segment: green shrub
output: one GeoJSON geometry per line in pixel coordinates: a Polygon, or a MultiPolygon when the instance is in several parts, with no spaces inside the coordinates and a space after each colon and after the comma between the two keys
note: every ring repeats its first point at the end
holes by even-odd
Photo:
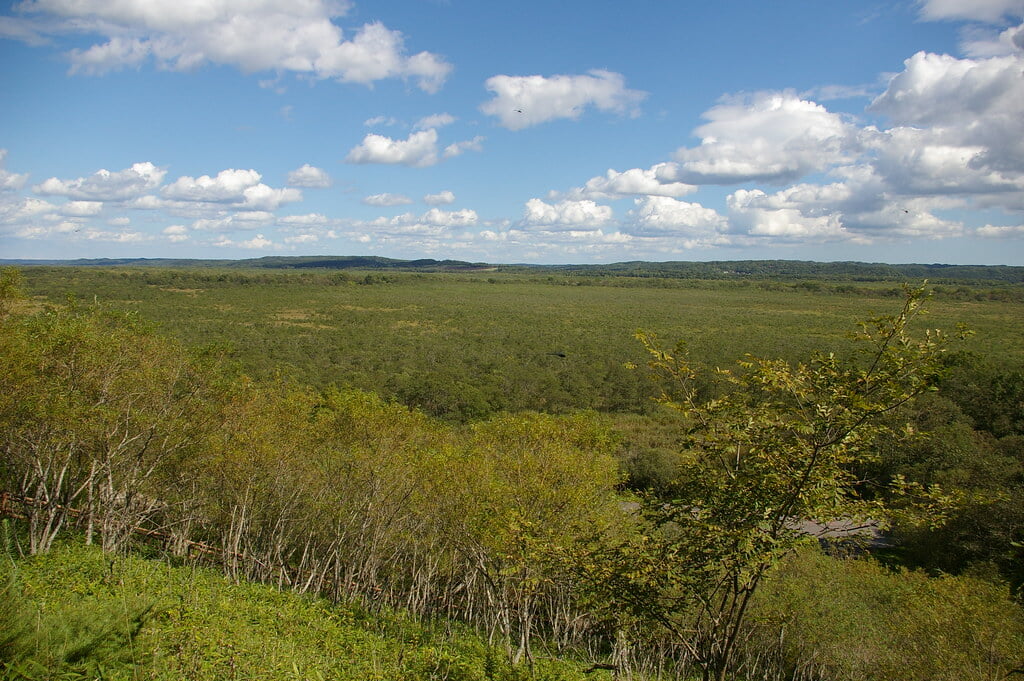
{"type": "Polygon", "coordinates": [[[885,681],[1001,679],[1024,662],[1024,613],[1009,599],[1007,588],[966,576],[931,578],[921,572],[891,572],[870,559],[838,559],[809,549],[793,557],[765,587],[756,604],[754,626],[744,649],[747,671],[771,669],[776,678],[885,681]]]}

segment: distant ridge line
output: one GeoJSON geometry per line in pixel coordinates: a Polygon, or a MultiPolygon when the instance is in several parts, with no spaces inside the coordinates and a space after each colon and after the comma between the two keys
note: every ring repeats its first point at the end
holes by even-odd
{"type": "Polygon", "coordinates": [[[992,265],[910,264],[869,263],[852,261],[827,262],[784,260],[699,261],[629,261],[605,264],[566,264],[562,265],[498,264],[452,260],[421,259],[407,260],[375,256],[267,256],[259,258],[231,260],[227,259],[114,258],[60,260],[0,259],[0,266],[119,267],[161,267],[170,268],[388,270],[428,272],[464,272],[485,271],[515,273],[555,273],[585,277],[609,276],[694,279],[752,279],[878,281],[924,280],[961,282],[969,281],[1011,284],[1024,284],[1024,266],[992,265]]]}

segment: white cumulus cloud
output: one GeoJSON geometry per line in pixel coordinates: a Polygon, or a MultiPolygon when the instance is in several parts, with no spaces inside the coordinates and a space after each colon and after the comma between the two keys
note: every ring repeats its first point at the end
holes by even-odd
{"type": "Polygon", "coordinates": [[[52,177],[32,188],[37,194],[61,196],[88,201],[117,201],[137,198],[159,186],[167,172],[149,162],[134,163],[130,168],[120,171],[112,172],[102,168],[89,177],[65,180],[52,177]]]}
{"type": "Polygon", "coordinates": [[[447,158],[458,156],[467,151],[482,151],[482,142],[486,139],[482,136],[476,136],[473,139],[454,143],[445,147],[443,155],[447,158]]]}
{"type": "Polygon", "coordinates": [[[374,127],[379,125],[390,126],[395,126],[400,124],[399,120],[393,117],[377,116],[364,121],[364,126],[369,127],[374,127]]]}
{"type": "Polygon", "coordinates": [[[1024,224],[1008,226],[998,225],[986,225],[977,229],[976,234],[985,238],[999,239],[1012,238],[1016,238],[1024,236],[1024,224]]]}
{"type": "Polygon", "coordinates": [[[632,233],[658,235],[672,234],[690,236],[699,236],[724,231],[726,227],[726,219],[713,210],[696,203],[685,202],[666,196],[649,196],[635,200],[635,208],[631,213],[635,223],[632,233]]]}
{"type": "Polygon", "coordinates": [[[263,234],[257,234],[254,238],[240,242],[236,245],[240,247],[248,249],[261,250],[274,246],[274,243],[270,240],[265,238],[263,234]]]}
{"type": "Polygon", "coordinates": [[[660,163],[647,170],[636,168],[621,172],[609,169],[604,176],[597,176],[587,181],[584,186],[571,190],[568,195],[573,198],[614,199],[626,197],[650,195],[654,196],[677,197],[698,191],[696,186],[672,180],[678,171],[675,163],[660,163]]]}
{"type": "Polygon", "coordinates": [[[70,201],[61,206],[60,212],[64,215],[72,217],[89,217],[97,215],[102,211],[103,203],[98,201],[70,201]]]}
{"type": "Polygon", "coordinates": [[[436,208],[432,208],[421,216],[420,220],[426,224],[450,227],[464,227],[475,225],[478,221],[478,216],[476,212],[470,209],[464,209],[456,211],[446,211],[436,208]]]}
{"type": "Polygon", "coordinates": [[[365,24],[352,40],[325,46],[313,61],[313,69],[323,77],[336,77],[341,81],[368,83],[391,77],[411,77],[416,79],[420,88],[427,92],[438,92],[451,70],[451,66],[440,57],[428,52],[421,52],[410,57],[404,56],[404,38],[400,32],[387,29],[382,23],[365,24]]]}
{"type": "Polygon", "coordinates": [[[291,245],[296,245],[317,243],[320,239],[319,235],[311,233],[304,233],[292,236],[284,237],[284,243],[291,245]]]}
{"type": "Polygon", "coordinates": [[[451,124],[455,122],[456,118],[448,113],[439,113],[421,118],[413,127],[417,130],[423,130],[433,128],[440,128],[451,124]]]}
{"type": "Polygon", "coordinates": [[[418,167],[423,167],[436,164],[438,160],[437,133],[435,129],[430,129],[412,133],[407,140],[396,140],[385,136],[374,134],[367,134],[361,143],[349,151],[345,159],[348,163],[365,164],[397,164],[418,167]]]}
{"type": "Polygon", "coordinates": [[[985,59],[959,59],[951,56],[918,52],[904,62],[904,70],[892,78],[885,92],[873,101],[872,109],[885,114],[900,124],[923,125],[953,125],[964,126],[977,117],[1012,117],[1020,120],[1021,102],[1024,95],[1024,80],[1021,76],[1024,61],[1019,57],[1010,56],[985,59]]]}
{"type": "Polygon", "coordinates": [[[1002,193],[1005,205],[1018,205],[1024,198],[1024,121],[1020,102],[1024,101],[1024,55],[974,59],[963,59],[920,52],[906,61],[904,71],[892,78],[886,91],[872,102],[871,110],[888,116],[895,125],[890,129],[865,136],[877,156],[876,171],[901,191],[907,193],[954,193],[967,194],[1002,193]]]}
{"type": "Polygon", "coordinates": [[[994,30],[990,27],[973,27],[964,31],[961,43],[961,48],[967,56],[975,58],[983,58],[1024,53],[1024,23],[1000,31],[994,30]]]}
{"type": "Polygon", "coordinates": [[[244,190],[242,202],[236,206],[244,210],[266,211],[275,211],[283,204],[301,201],[303,197],[301,191],[291,188],[273,188],[261,183],[244,190]]]}
{"type": "Polygon", "coordinates": [[[447,205],[455,202],[455,194],[449,190],[445,190],[435,194],[428,194],[423,197],[424,202],[429,205],[447,205]]]}
{"type": "Polygon", "coordinates": [[[16,191],[22,189],[28,178],[28,174],[18,174],[7,171],[5,167],[5,162],[8,150],[0,148],[0,192],[11,191],[16,191]]]}
{"type": "Polygon", "coordinates": [[[547,77],[539,75],[521,76],[496,75],[487,80],[484,85],[495,96],[480,107],[485,114],[497,117],[501,126],[516,130],[558,119],[576,119],[589,107],[621,114],[635,114],[639,103],[647,93],[627,89],[622,74],[601,70],[594,70],[585,75],[558,75],[547,77]]]}
{"type": "Polygon", "coordinates": [[[346,15],[350,3],[336,0],[219,0],[215,2],[181,2],[177,0],[135,0],[131,2],[111,2],[107,0],[28,0],[20,5],[21,17],[7,17],[7,34],[37,43],[49,37],[78,33],[104,40],[85,48],[75,48],[68,53],[73,73],[99,74],[152,60],[162,68],[187,71],[208,63],[232,66],[247,72],[265,71],[292,72],[364,84],[387,78],[413,79],[426,92],[437,92],[452,69],[442,57],[426,51],[408,55],[403,34],[376,22],[366,23],[346,40],[341,29],[333,20],[346,15]]]}
{"type": "Polygon", "coordinates": [[[1008,17],[1024,17],[1024,2],[1020,0],[919,0],[922,17],[929,20],[965,20],[992,23],[998,23],[1008,17]]]}
{"type": "Polygon", "coordinates": [[[162,233],[166,236],[167,240],[173,243],[183,243],[190,240],[189,229],[183,225],[170,225],[162,230],[162,233]]]}
{"type": "Polygon", "coordinates": [[[830,213],[819,215],[808,215],[801,211],[798,206],[792,206],[778,195],[767,195],[764,191],[756,190],[739,190],[730,195],[727,200],[730,223],[734,231],[740,231],[753,236],[775,237],[785,240],[824,240],[847,238],[838,214],[830,213]]]}
{"type": "Polygon", "coordinates": [[[273,224],[274,216],[271,212],[257,211],[252,212],[224,213],[215,218],[200,218],[193,223],[192,228],[199,231],[228,232],[243,230],[252,230],[273,224]]]}
{"type": "Polygon", "coordinates": [[[403,205],[407,205],[413,203],[412,199],[402,194],[388,193],[383,193],[368,196],[361,200],[363,204],[384,207],[403,205]]]}
{"type": "Polygon", "coordinates": [[[681,148],[674,155],[678,163],[677,180],[694,184],[731,184],[753,181],[780,183],[791,181],[809,173],[822,170],[849,157],[856,140],[856,128],[821,105],[803,99],[791,92],[762,92],[754,95],[728,99],[703,114],[709,122],[695,130],[702,143],[695,148],[681,148]]]}
{"type": "Polygon", "coordinates": [[[47,201],[35,198],[14,197],[0,193],[0,228],[5,232],[10,232],[13,228],[24,225],[56,209],[54,205],[47,201]]]}
{"type": "Polygon", "coordinates": [[[612,207],[600,205],[591,200],[567,200],[552,204],[547,203],[534,197],[525,203],[524,224],[563,230],[584,227],[595,228],[605,225],[611,221],[613,217],[612,207]]]}
{"type": "Polygon", "coordinates": [[[262,183],[260,173],[254,170],[227,169],[220,172],[214,177],[204,175],[199,177],[183,176],[163,188],[161,193],[165,198],[180,202],[209,203],[224,203],[243,210],[273,211],[285,203],[300,201],[303,197],[299,190],[291,188],[277,189],[262,183]]]}
{"type": "Polygon", "coordinates": [[[245,190],[259,184],[262,177],[257,171],[253,170],[226,169],[218,173],[216,177],[205,175],[196,178],[189,176],[180,177],[172,183],[163,188],[162,195],[168,198],[184,201],[223,202],[240,200],[245,190]]]}
{"type": "Polygon", "coordinates": [[[323,169],[307,164],[305,164],[297,169],[289,172],[287,179],[287,184],[292,187],[313,188],[326,188],[331,186],[332,182],[330,176],[323,169]]]}
{"type": "Polygon", "coordinates": [[[309,213],[311,214],[285,216],[278,219],[279,224],[291,227],[311,227],[327,225],[330,221],[328,217],[321,213],[309,213]]]}

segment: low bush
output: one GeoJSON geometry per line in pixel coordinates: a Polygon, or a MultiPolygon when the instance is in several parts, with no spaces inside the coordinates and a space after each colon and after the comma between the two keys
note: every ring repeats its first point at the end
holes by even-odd
{"type": "Polygon", "coordinates": [[[837,559],[812,548],[793,556],[760,592],[754,614],[755,623],[744,646],[745,666],[749,672],[759,669],[757,678],[850,681],[960,681],[1002,679],[1024,664],[1024,617],[1005,587],[968,577],[930,577],[919,571],[891,571],[870,559],[837,559]]]}

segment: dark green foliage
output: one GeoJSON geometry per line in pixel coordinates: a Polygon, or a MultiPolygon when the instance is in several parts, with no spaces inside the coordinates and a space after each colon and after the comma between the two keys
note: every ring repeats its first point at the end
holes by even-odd
{"type": "MultiPolygon", "coordinates": [[[[501,272],[417,274],[393,270],[88,268],[25,268],[24,272],[29,291],[60,304],[68,293],[134,310],[189,346],[227,348],[245,372],[262,379],[284,370],[300,381],[320,388],[333,385],[376,391],[450,420],[470,420],[502,411],[537,410],[558,413],[584,408],[615,412],[646,413],[655,392],[642,375],[622,369],[624,363],[643,359],[631,336],[636,327],[648,329],[664,337],[688,337],[692,353],[711,366],[721,366],[746,352],[796,361],[816,350],[841,351],[849,346],[848,321],[891,308],[900,289],[892,284],[855,283],[856,295],[824,289],[812,293],[793,287],[800,282],[572,278],[562,274],[546,277],[501,272]],[[685,284],[673,287],[617,286],[661,281],[685,284]],[[577,281],[617,285],[576,286],[577,281]]],[[[1024,315],[1016,303],[948,300],[934,306],[935,325],[949,328],[962,320],[978,332],[978,345],[1008,368],[1024,366],[1024,315]]]]}
{"type": "Polygon", "coordinates": [[[660,497],[669,498],[673,485],[678,479],[679,468],[687,455],[679,450],[678,443],[685,432],[685,427],[680,421],[677,412],[667,407],[660,407],[645,415],[621,414],[614,418],[615,429],[621,434],[619,454],[626,477],[623,485],[637,492],[649,491],[660,497]]]}
{"type": "Polygon", "coordinates": [[[1013,435],[1024,435],[1024,369],[1002,362],[991,356],[964,355],[958,358],[943,386],[943,390],[969,418],[975,428],[989,433],[998,438],[1013,435]]]}
{"type": "MultiPolygon", "coordinates": [[[[926,396],[904,414],[912,425],[912,430],[879,445],[879,459],[865,475],[875,479],[887,479],[899,474],[914,483],[943,492],[951,498],[940,515],[900,517],[892,529],[896,544],[890,555],[905,564],[938,572],[955,574],[970,573],[1006,580],[1018,595],[1024,582],[1024,552],[1020,545],[1024,538],[1024,437],[1014,434],[998,437],[988,429],[975,429],[973,420],[959,405],[975,410],[980,389],[975,385],[973,395],[964,387],[926,396]]],[[[993,394],[987,398],[990,413],[1005,413],[1014,407],[998,401],[993,394]]]]}
{"type": "MultiPolygon", "coordinates": [[[[716,280],[783,280],[807,282],[811,280],[848,281],[885,281],[896,282],[928,280],[939,282],[960,282],[993,281],[1016,283],[1024,283],[1024,268],[1011,266],[978,266],[862,263],[856,262],[817,262],[769,260],[759,261],[663,262],[628,262],[605,265],[576,265],[550,266],[549,270],[588,276],[610,276],[608,275],[716,280]]],[[[820,285],[813,285],[814,290],[820,289],[820,285]]]]}
{"type": "Polygon", "coordinates": [[[1014,284],[1024,283],[1024,267],[933,264],[889,264],[877,263],[788,261],[630,262],[594,265],[497,265],[449,260],[438,261],[431,259],[403,260],[373,256],[268,256],[254,259],[236,260],[109,259],[83,259],[71,261],[0,261],[0,263],[22,265],[66,265],[82,267],[106,267],[119,266],[144,267],[268,269],[387,269],[414,271],[475,271],[511,273],[575,275],[590,278],[616,277],[713,280],[779,280],[880,281],[899,282],[928,279],[940,283],[1004,282],[1014,284]]]}

